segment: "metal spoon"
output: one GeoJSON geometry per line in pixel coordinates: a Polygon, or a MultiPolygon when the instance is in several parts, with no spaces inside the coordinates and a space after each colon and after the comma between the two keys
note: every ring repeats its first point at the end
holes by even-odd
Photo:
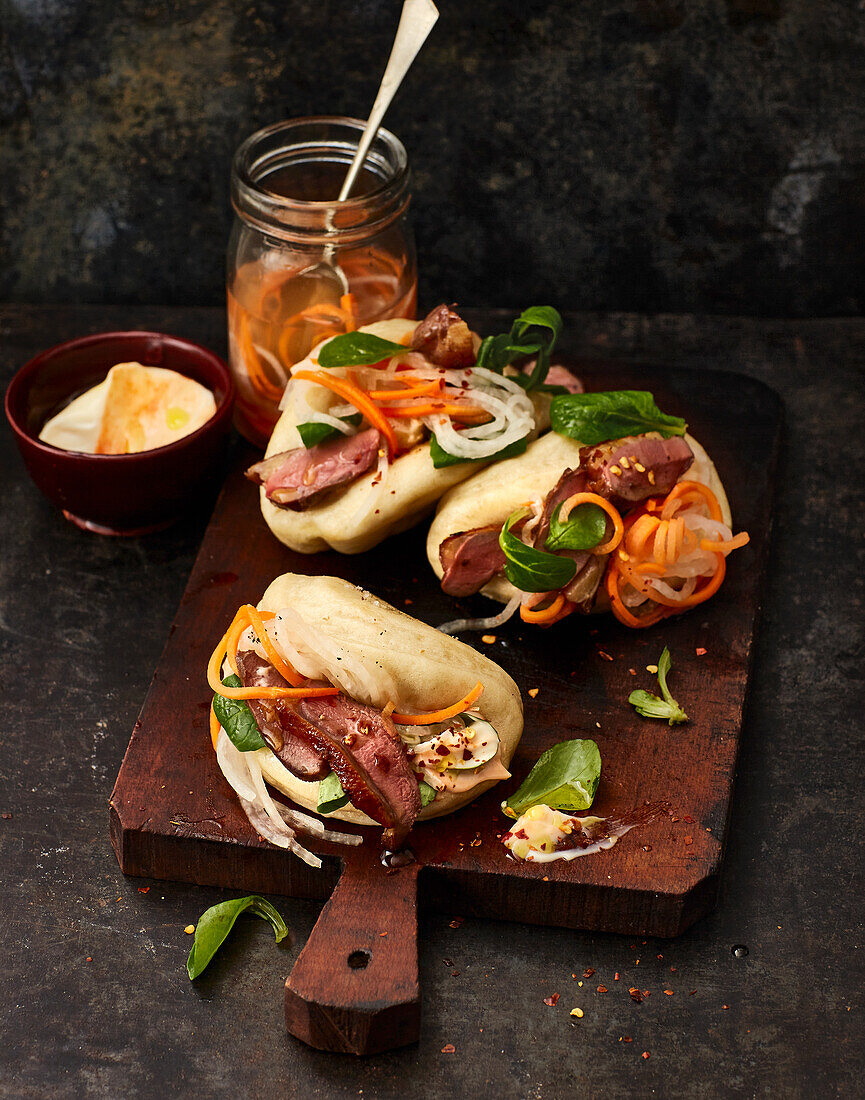
{"type": "MultiPolygon", "coordinates": [[[[432,0],[405,0],[391,53],[369,118],[338,196],[339,203],[348,198],[392,99],[439,16],[439,12],[432,0]]],[[[349,292],[348,281],[342,269],[332,262],[334,245],[327,245],[323,260],[299,273],[297,278],[315,276],[338,280],[343,295],[349,292]]]]}

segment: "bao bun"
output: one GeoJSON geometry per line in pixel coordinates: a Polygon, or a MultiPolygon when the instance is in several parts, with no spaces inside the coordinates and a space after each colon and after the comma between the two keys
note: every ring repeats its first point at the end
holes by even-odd
{"type": "MultiPolygon", "coordinates": [[[[427,553],[430,564],[439,579],[444,575],[438,549],[448,536],[482,526],[503,525],[508,516],[531,500],[545,497],[555,486],[565,469],[578,467],[581,443],[558,434],[551,432],[529,444],[524,454],[501,462],[496,467],[482,471],[473,478],[449,491],[441,500],[428,534],[427,553]]],[[[717,496],[725,524],[732,524],[729,504],[717,470],[704,449],[692,436],[685,435],[694,455],[694,463],[681,479],[702,482],[717,496]]],[[[506,603],[518,592],[504,576],[497,576],[480,590],[486,596],[506,603]]],[[[608,610],[605,594],[601,590],[595,610],[608,610]]]]}
{"type": "MultiPolygon", "coordinates": [[[[516,684],[500,667],[465,644],[409,616],[349,582],[334,577],[287,574],[273,580],[259,603],[259,609],[277,612],[289,606],[311,626],[334,639],[352,655],[370,665],[378,663],[385,668],[394,683],[398,699],[369,699],[370,704],[383,709],[390,700],[403,712],[426,713],[445,707],[467,694],[480,679],[485,688],[476,705],[484,719],[490,722],[499,734],[501,763],[508,766],[524,727],[522,701],[516,684]]],[[[318,783],[301,781],[285,768],[270,750],[259,750],[265,780],[302,807],[316,812],[318,783]]],[[[453,812],[490,788],[496,780],[489,780],[462,792],[441,792],[419,815],[421,821],[453,812]]],[[[327,816],[359,824],[377,824],[349,805],[327,816]]]]}
{"type": "MultiPolygon", "coordinates": [[[[321,501],[299,511],[278,507],[266,498],[264,487],[260,489],[261,510],[265,521],[277,539],[296,552],[311,553],[332,549],[348,554],[365,552],[390,536],[412,527],[430,511],[446,491],[476,474],[484,463],[466,462],[439,469],[434,468],[430,455],[430,443],[426,442],[415,446],[392,462],[383,492],[377,492],[378,478],[375,468],[343,488],[333,490],[321,501]],[[367,507],[373,492],[376,500],[367,507]]],[[[294,414],[290,406],[283,413],[275,427],[266,451],[268,457],[302,446],[294,414]]],[[[396,342],[407,342],[418,322],[404,319],[392,319],[365,326],[359,330],[396,342]]],[[[322,387],[316,387],[317,392],[310,399],[323,411],[343,400],[322,387]]],[[[538,429],[548,427],[549,399],[543,394],[532,398],[536,408],[538,429]]],[[[315,362],[311,361],[303,366],[315,368],[315,362]]]]}

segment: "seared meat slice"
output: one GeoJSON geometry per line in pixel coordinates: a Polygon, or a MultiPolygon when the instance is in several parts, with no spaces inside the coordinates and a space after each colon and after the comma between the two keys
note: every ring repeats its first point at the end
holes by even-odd
{"type": "Polygon", "coordinates": [[[467,596],[475,593],[504,568],[505,556],[499,544],[500,528],[495,526],[477,528],[449,536],[440,544],[439,555],[444,572],[441,584],[443,591],[452,596],[467,596]]]}
{"type": "Polygon", "coordinates": [[[412,349],[419,352],[436,365],[449,368],[466,368],[474,365],[476,357],[473,336],[468,326],[452,307],[442,304],[430,312],[424,320],[419,323],[414,332],[411,345],[412,349]]]}
{"type": "MultiPolygon", "coordinates": [[[[300,737],[290,721],[286,722],[286,705],[283,700],[253,699],[247,701],[263,738],[274,753],[287,769],[302,780],[311,781],[325,778],[330,770],[326,760],[313,746],[308,738],[300,737]]],[[[289,687],[279,672],[252,649],[239,649],[237,655],[239,676],[244,687],[289,687]]]]}
{"type": "Polygon", "coordinates": [[[355,435],[338,437],[308,448],[301,447],[275,455],[252,466],[246,472],[247,478],[264,487],[267,498],[276,506],[298,510],[307,507],[322,493],[355,480],[376,464],[379,447],[379,433],[377,429],[370,428],[355,435]]]}
{"type": "Polygon", "coordinates": [[[399,847],[412,827],[421,808],[418,781],[410,766],[404,746],[392,722],[379,711],[340,694],[333,696],[303,699],[296,704],[296,711],[309,726],[309,735],[316,748],[325,755],[354,806],[384,826],[383,846],[392,849],[399,847]]]}
{"type": "Polygon", "coordinates": [[[694,457],[690,447],[684,438],[674,436],[666,440],[652,433],[644,435],[627,437],[593,447],[583,447],[580,452],[580,469],[587,474],[587,490],[598,493],[617,505],[639,502],[655,495],[666,495],[691,465],[694,457]]]}
{"type": "Polygon", "coordinates": [[[549,532],[552,518],[557,508],[573,495],[586,491],[587,476],[582,468],[576,470],[568,468],[563,473],[554,487],[546,496],[541,519],[535,531],[534,542],[535,547],[544,549],[549,532]]]}
{"type": "Polygon", "coordinates": [[[561,365],[553,364],[549,369],[545,380],[545,384],[564,387],[570,393],[580,393],[584,392],[584,387],[582,381],[567,368],[561,365]]]}
{"type": "MultiPolygon", "coordinates": [[[[564,388],[570,393],[581,393],[585,391],[582,381],[567,368],[561,365],[554,364],[549,367],[547,375],[544,381],[544,385],[559,386],[564,388]]],[[[537,360],[533,358],[520,366],[521,373],[526,376],[530,376],[536,364],[537,360]]]]}

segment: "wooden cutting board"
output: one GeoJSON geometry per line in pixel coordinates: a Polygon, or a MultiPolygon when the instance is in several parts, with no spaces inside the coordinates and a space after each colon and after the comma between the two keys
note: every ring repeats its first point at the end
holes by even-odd
{"type": "Polygon", "coordinates": [[[690,372],[657,366],[574,362],[588,389],[650,388],[663,410],[683,416],[715,461],[730,497],[736,530],[748,529],[752,543],[732,556],[723,588],[706,606],[645,631],[629,631],[609,616],[571,617],[551,630],[529,629],[517,619],[497,631],[497,641],[485,645],[476,633],[463,636],[511,673],[524,695],[526,729],[511,766],[514,777],[457,814],[416,827],[410,839],[417,862],[395,871],[379,862],[375,832],[357,849],[309,845],[328,857],[319,871],[258,839],[218,768],[209,740],[205,663],[239,604],[258,601],[269,581],[284,571],[342,575],[432,625],[464,615],[490,614],[492,604],[480,596],[457,602],[441,594],[424,553],[426,524],[360,556],[296,555],[274,540],[260,516],[257,492],[241,475],[256,455],[249,449],[239,453],[214,512],[118,776],[110,804],[111,840],[124,873],[257,892],[329,899],[286,984],[285,1006],[288,1031],[318,1048],[368,1054],[416,1040],[420,1015],[417,960],[417,903],[458,914],[642,935],[675,937],[715,905],[771,526],[772,489],[781,422],[781,401],[762,383],[733,373],[690,372]],[[592,812],[604,815],[663,799],[671,811],[625,836],[609,851],[585,858],[535,865],[511,860],[499,839],[509,823],[499,810],[500,800],[522,780],[542,751],[558,740],[593,737],[602,751],[603,774],[592,812]],[[658,690],[645,666],[656,663],[665,644],[673,656],[672,690],[692,720],[675,728],[637,716],[626,697],[636,687],[658,690]]]}

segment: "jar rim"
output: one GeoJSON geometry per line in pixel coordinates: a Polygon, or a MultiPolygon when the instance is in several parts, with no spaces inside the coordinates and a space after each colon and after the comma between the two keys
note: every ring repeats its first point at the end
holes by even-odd
{"type": "Polygon", "coordinates": [[[282,120],[259,129],[247,137],[236,150],[232,162],[232,200],[239,215],[244,216],[244,211],[237,205],[259,207],[263,204],[285,213],[292,211],[313,216],[331,210],[361,213],[369,207],[387,203],[406,186],[409,174],[407,153],[401,140],[385,127],[380,127],[365,160],[367,166],[373,157],[379,166],[390,170],[390,174],[382,176],[382,183],[371,191],[340,201],[336,198],[321,200],[297,199],[273,191],[261,185],[260,181],[281,157],[310,148],[337,154],[327,159],[345,160],[347,167],[356,150],[366,121],[348,116],[318,115],[282,120]],[[280,136],[288,137],[306,132],[306,140],[288,141],[280,148],[267,152],[267,142],[280,136]],[[337,138],[340,128],[346,133],[346,138],[337,138]],[[335,134],[326,134],[330,128],[335,134]]]}

